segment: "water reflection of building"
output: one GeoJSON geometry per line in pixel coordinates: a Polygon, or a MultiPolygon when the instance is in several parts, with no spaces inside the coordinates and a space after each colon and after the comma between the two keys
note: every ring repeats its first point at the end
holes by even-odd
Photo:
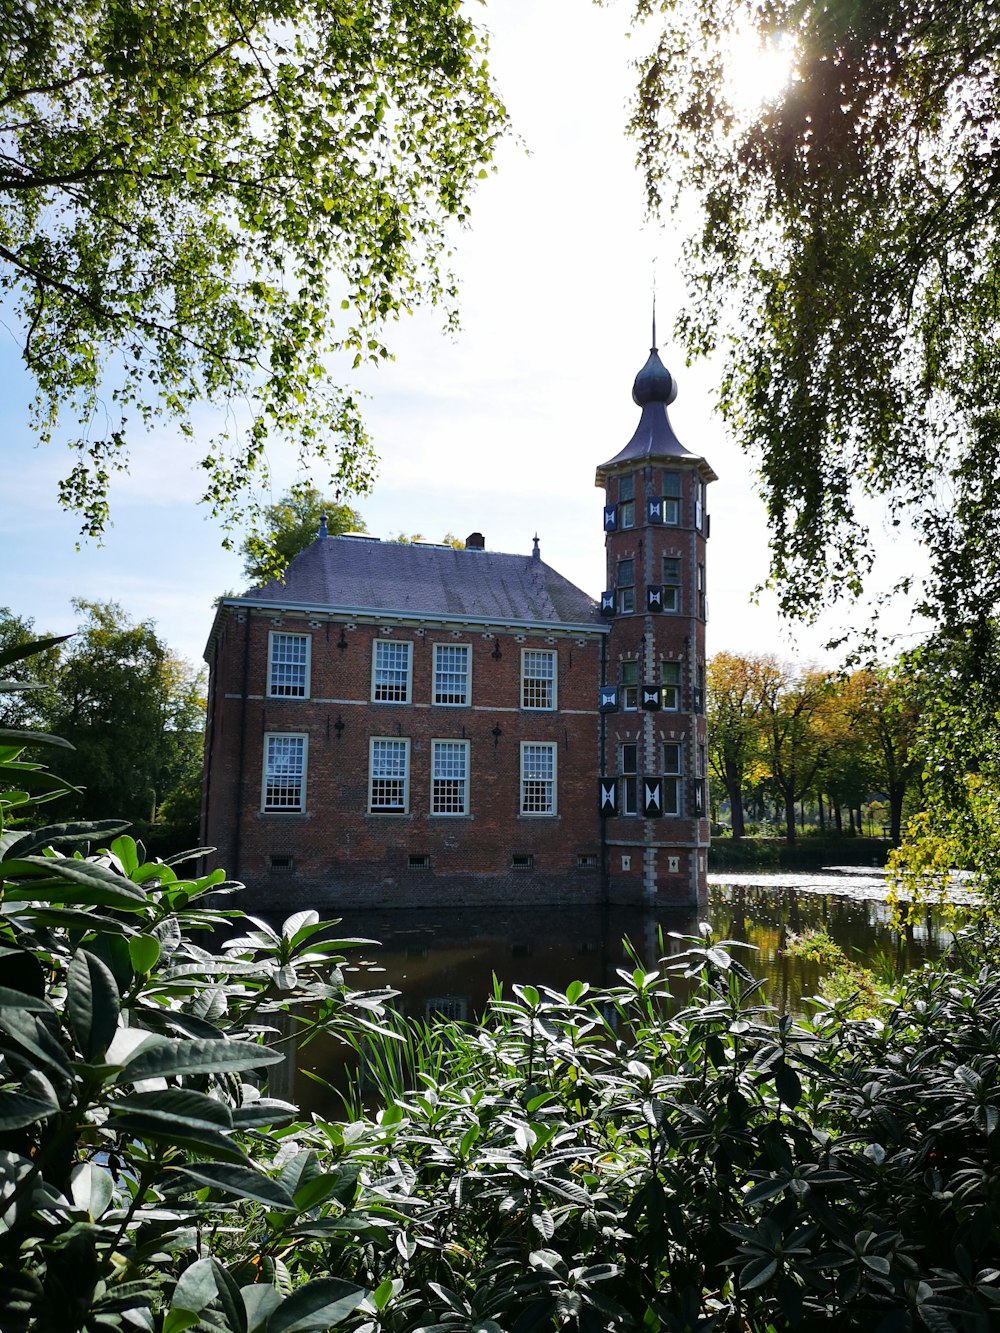
{"type": "Polygon", "coordinates": [[[221,601],[206,652],[210,670],[203,832],[230,875],[245,882],[256,904],[461,906],[485,903],[696,903],[705,888],[708,839],[705,718],[706,488],[715,472],[678,442],[667,413],[677,388],[654,348],[632,387],[641,417],[629,443],[596,469],[604,503],[607,585],[598,603],[542,561],[537,537],[531,556],[491,552],[476,532],[461,550],[424,543],[405,545],[365,536],[320,536],[290,564],[285,579],[221,601]]]}

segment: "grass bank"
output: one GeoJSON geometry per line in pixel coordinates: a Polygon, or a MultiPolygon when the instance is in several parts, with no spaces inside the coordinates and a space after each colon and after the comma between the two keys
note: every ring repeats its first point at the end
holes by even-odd
{"type": "Polygon", "coordinates": [[[784,838],[764,837],[748,837],[735,842],[729,837],[713,838],[708,855],[708,871],[742,870],[817,869],[829,865],[847,865],[883,866],[890,846],[886,840],[879,838],[805,835],[790,845],[784,838]]]}

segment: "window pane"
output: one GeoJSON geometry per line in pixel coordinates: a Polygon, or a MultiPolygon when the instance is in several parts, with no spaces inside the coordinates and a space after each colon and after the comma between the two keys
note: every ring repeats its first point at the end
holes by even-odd
{"type": "Polygon", "coordinates": [[[618,493],[619,501],[629,501],[634,500],[635,494],[635,474],[621,477],[618,484],[618,493]]]}
{"type": "Polygon", "coordinates": [[[406,811],[408,768],[408,743],[404,740],[372,740],[371,747],[370,793],[370,807],[371,811],[382,810],[406,811]]]}
{"type": "Polygon", "coordinates": [[[467,813],[468,767],[468,742],[434,741],[433,746],[432,775],[432,814],[463,815],[467,813]]]}
{"type": "Polygon", "coordinates": [[[551,709],[555,707],[555,685],[556,655],[554,651],[538,650],[525,650],[523,656],[522,704],[523,708],[541,709],[551,709]]]}
{"type": "Polygon", "coordinates": [[[529,814],[554,814],[555,776],[555,747],[551,744],[523,744],[522,749],[521,812],[529,814]]]}
{"type": "Polygon", "coordinates": [[[304,808],[302,803],[305,768],[305,736],[270,735],[265,738],[265,773],[263,806],[266,811],[296,811],[304,808]]]}
{"type": "Polygon", "coordinates": [[[269,693],[273,696],[286,697],[306,697],[309,635],[272,633],[270,637],[271,658],[270,663],[269,693]]]}
{"type": "Polygon", "coordinates": [[[680,708],[680,679],[681,667],[679,662],[661,662],[662,707],[667,710],[676,711],[680,708]]]}
{"type": "Polygon", "coordinates": [[[664,744],[663,751],[664,755],[663,762],[663,771],[667,774],[678,774],[681,772],[680,761],[681,748],[679,743],[668,742],[664,744]]]}
{"type": "Polygon", "coordinates": [[[436,645],[435,650],[435,671],[434,700],[435,704],[464,705],[468,703],[468,687],[471,649],[465,645],[436,645]]]}
{"type": "Polygon", "coordinates": [[[373,697],[375,701],[409,702],[409,676],[411,644],[381,641],[375,641],[375,664],[373,697]]]}
{"type": "Polygon", "coordinates": [[[680,789],[681,779],[676,777],[666,777],[662,780],[663,800],[663,815],[676,815],[680,813],[680,789]]]}

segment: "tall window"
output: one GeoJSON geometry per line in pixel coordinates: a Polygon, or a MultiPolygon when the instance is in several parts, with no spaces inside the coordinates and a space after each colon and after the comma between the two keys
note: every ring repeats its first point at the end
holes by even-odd
{"type": "Polygon", "coordinates": [[[702,529],[705,513],[706,487],[704,482],[700,480],[696,480],[694,484],[695,502],[695,525],[698,530],[702,529]]]}
{"type": "Polygon", "coordinates": [[[664,472],[663,480],[662,517],[664,524],[677,526],[680,522],[680,508],[681,486],[680,474],[675,472],[664,472]]]}
{"type": "Polygon", "coordinates": [[[638,687],[639,665],[635,660],[621,662],[622,704],[623,709],[627,711],[637,710],[638,705],[638,687]]]}
{"type": "Polygon", "coordinates": [[[522,707],[526,709],[543,709],[550,710],[556,708],[556,669],[557,653],[552,650],[542,650],[524,649],[522,657],[522,707]]]}
{"type": "Polygon", "coordinates": [[[638,811],[638,744],[634,742],[622,743],[620,750],[620,813],[624,815],[636,815],[638,811]]]}
{"type": "Polygon", "coordinates": [[[431,811],[432,815],[448,815],[460,816],[468,814],[469,741],[435,740],[432,744],[432,766],[431,811]]]}
{"type": "Polygon", "coordinates": [[[470,704],[471,647],[467,645],[436,644],[434,648],[434,684],[433,703],[440,705],[460,706],[470,704]]]}
{"type": "Polygon", "coordinates": [[[681,608],[681,561],[679,557],[663,556],[663,610],[670,612],[678,612],[681,608]]]}
{"type": "Polygon", "coordinates": [[[680,706],[681,663],[677,662],[663,661],[661,666],[662,709],[670,711],[678,711],[680,706]]]}
{"type": "Polygon", "coordinates": [[[264,735],[264,763],[262,799],[262,810],[272,812],[300,812],[304,810],[307,737],[303,735],[281,733],[264,735]]]}
{"type": "Polygon", "coordinates": [[[666,816],[681,814],[681,744],[676,742],[666,742],[663,746],[663,812],[666,816]]]}
{"type": "Polygon", "coordinates": [[[705,581],[705,566],[701,564],[697,565],[697,616],[703,620],[707,618],[707,611],[705,581]]]}
{"type": "Polygon", "coordinates": [[[308,697],[311,635],[271,632],[269,636],[268,692],[271,697],[308,697]]]}
{"type": "Polygon", "coordinates": [[[634,561],[630,559],[619,560],[617,567],[617,603],[619,613],[632,613],[635,609],[635,586],[634,561]]]}
{"type": "Polygon", "coordinates": [[[409,764],[409,740],[373,738],[370,743],[370,789],[369,808],[371,812],[386,812],[405,813],[408,808],[409,764]]]}
{"type": "Polygon", "coordinates": [[[634,528],[635,524],[635,478],[633,474],[619,478],[618,489],[619,504],[618,509],[618,525],[620,529],[634,528]]]}
{"type": "Polygon", "coordinates": [[[377,702],[391,702],[410,703],[412,668],[412,644],[386,640],[377,640],[374,645],[372,699],[377,702]]]}
{"type": "Polygon", "coordinates": [[[552,743],[539,743],[523,742],[521,746],[521,791],[520,812],[525,815],[552,815],[556,813],[556,745],[552,743]]]}

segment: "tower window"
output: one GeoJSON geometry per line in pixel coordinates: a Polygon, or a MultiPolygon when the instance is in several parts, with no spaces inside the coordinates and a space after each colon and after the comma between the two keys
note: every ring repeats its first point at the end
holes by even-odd
{"type": "Polygon", "coordinates": [[[680,707],[681,664],[677,662],[665,661],[661,663],[662,709],[670,711],[678,711],[680,707]]]}
{"type": "Polygon", "coordinates": [[[619,478],[618,489],[618,525],[620,529],[633,528],[635,524],[635,479],[634,474],[619,478]]]}
{"type": "Polygon", "coordinates": [[[663,803],[663,815],[677,815],[681,813],[681,744],[674,742],[668,742],[663,744],[663,766],[664,776],[662,781],[663,803]]]}
{"type": "Polygon", "coordinates": [[[635,587],[634,560],[628,559],[617,562],[617,605],[619,613],[632,613],[635,609],[635,587]]]}
{"type": "Polygon", "coordinates": [[[698,479],[695,483],[695,526],[700,531],[704,522],[705,510],[706,488],[705,483],[698,479]]]}
{"type": "Polygon", "coordinates": [[[697,593],[698,617],[703,620],[707,618],[707,609],[705,585],[705,567],[702,563],[697,566],[697,578],[696,587],[697,593]]]}
{"type": "Polygon", "coordinates": [[[621,775],[620,780],[620,813],[624,815],[636,815],[638,811],[638,744],[634,742],[628,742],[621,745],[619,758],[621,775]]]}
{"type": "Polygon", "coordinates": [[[639,665],[637,661],[625,661],[621,665],[622,701],[623,710],[631,711],[638,710],[638,683],[639,665]]]}
{"type": "Polygon", "coordinates": [[[663,479],[662,520],[664,524],[675,526],[680,524],[680,508],[681,486],[680,474],[675,472],[663,472],[663,479]]]}
{"type": "Polygon", "coordinates": [[[678,557],[666,556],[663,559],[663,610],[669,612],[678,612],[681,608],[681,562],[678,557]]]}

